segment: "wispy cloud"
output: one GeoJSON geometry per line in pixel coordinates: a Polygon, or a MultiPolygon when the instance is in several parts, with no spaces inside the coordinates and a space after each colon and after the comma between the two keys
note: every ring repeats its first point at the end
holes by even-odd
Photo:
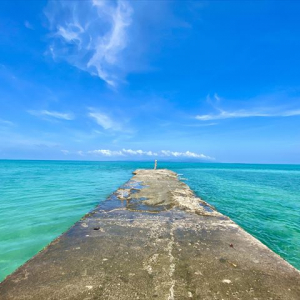
{"type": "Polygon", "coordinates": [[[94,120],[95,122],[106,130],[113,130],[117,131],[122,129],[122,127],[119,123],[115,121],[110,117],[106,114],[102,112],[98,111],[92,111],[88,113],[88,116],[94,120]]]}
{"type": "Polygon", "coordinates": [[[74,115],[70,113],[63,113],[54,111],[42,110],[40,111],[30,110],[29,113],[35,116],[40,116],[49,117],[57,119],[66,120],[72,120],[74,119],[74,115]]]}
{"type": "Polygon", "coordinates": [[[128,1],[106,1],[102,0],[70,1],[50,1],[46,8],[45,13],[49,21],[53,39],[50,49],[54,59],[61,59],[65,60],[72,65],[91,74],[99,77],[111,86],[115,86],[120,78],[118,77],[122,50],[128,45],[127,30],[131,23],[131,16],[133,11],[128,1]]]}
{"type": "Polygon", "coordinates": [[[300,110],[291,110],[274,113],[269,112],[265,112],[257,110],[253,111],[242,110],[234,111],[227,111],[223,110],[216,114],[198,115],[197,114],[196,119],[203,121],[207,121],[225,119],[236,118],[240,118],[261,117],[284,117],[299,116],[300,114],[300,110]]]}
{"type": "Polygon", "coordinates": [[[34,28],[30,22],[26,20],[24,23],[24,26],[29,29],[34,30],[34,28]]]}
{"type": "Polygon", "coordinates": [[[138,150],[126,149],[118,150],[101,149],[97,150],[93,150],[86,152],[89,154],[93,154],[112,157],[114,156],[131,157],[129,156],[146,157],[162,157],[167,158],[165,157],[172,158],[188,158],[206,160],[215,160],[212,157],[202,154],[195,153],[190,151],[182,152],[163,150],[157,152],[149,151],[138,150]]]}
{"type": "Polygon", "coordinates": [[[12,126],[15,124],[13,122],[6,120],[0,118],[0,124],[8,126],[12,126]]]}
{"type": "Polygon", "coordinates": [[[219,105],[221,99],[216,93],[214,96],[214,102],[208,95],[207,102],[211,104],[218,112],[217,113],[198,115],[194,118],[201,121],[208,121],[225,119],[238,118],[242,118],[265,117],[285,117],[300,116],[300,109],[292,110],[283,110],[275,107],[269,108],[258,108],[251,110],[239,109],[241,110],[233,110],[231,111],[220,108],[219,105]]]}
{"type": "Polygon", "coordinates": [[[218,125],[218,123],[214,122],[210,122],[212,123],[206,123],[198,124],[200,123],[196,124],[183,124],[183,126],[190,127],[206,127],[218,125]]]}

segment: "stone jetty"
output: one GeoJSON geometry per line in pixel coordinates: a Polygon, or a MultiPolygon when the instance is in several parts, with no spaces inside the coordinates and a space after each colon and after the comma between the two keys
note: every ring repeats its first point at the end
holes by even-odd
{"type": "Polygon", "coordinates": [[[225,299],[262,300],[300,300],[300,272],[228,218],[215,210],[212,206],[198,198],[188,186],[179,180],[177,174],[171,171],[159,169],[157,170],[137,170],[129,181],[57,239],[3,281],[0,285],[0,300],[17,299],[23,300],[106,299],[112,300],[155,299],[178,300],[188,299],[219,300],[225,299]]]}

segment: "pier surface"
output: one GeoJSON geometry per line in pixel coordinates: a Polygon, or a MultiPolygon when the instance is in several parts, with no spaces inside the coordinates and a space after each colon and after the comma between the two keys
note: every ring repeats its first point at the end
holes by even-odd
{"type": "Polygon", "coordinates": [[[197,197],[186,184],[180,181],[176,173],[168,170],[137,170],[131,180],[113,194],[105,201],[42,251],[7,278],[0,285],[0,300],[17,299],[31,300],[52,299],[62,300],[67,299],[122,299],[126,300],[141,299],[202,299],[285,300],[300,300],[300,275],[298,271],[227,217],[219,213],[212,207],[197,197]]]}

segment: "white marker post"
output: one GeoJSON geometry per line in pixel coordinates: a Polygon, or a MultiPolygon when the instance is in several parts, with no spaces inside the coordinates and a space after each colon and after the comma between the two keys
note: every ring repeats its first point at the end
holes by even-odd
{"type": "Polygon", "coordinates": [[[154,169],[155,171],[157,168],[157,160],[155,160],[154,169]]]}

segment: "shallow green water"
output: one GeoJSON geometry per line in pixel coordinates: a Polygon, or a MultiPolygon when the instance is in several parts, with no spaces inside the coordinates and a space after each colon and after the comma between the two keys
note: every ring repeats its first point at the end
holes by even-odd
{"type": "MultiPolygon", "coordinates": [[[[152,168],[153,163],[130,162],[79,162],[57,161],[0,161],[0,281],[67,229],[77,220],[131,177],[131,172],[137,168],[152,168]]],[[[300,270],[300,166],[290,165],[205,164],[197,163],[159,163],[159,167],[171,169],[181,174],[188,179],[187,183],[199,196],[213,205],[221,212],[227,215],[300,270]]]]}

